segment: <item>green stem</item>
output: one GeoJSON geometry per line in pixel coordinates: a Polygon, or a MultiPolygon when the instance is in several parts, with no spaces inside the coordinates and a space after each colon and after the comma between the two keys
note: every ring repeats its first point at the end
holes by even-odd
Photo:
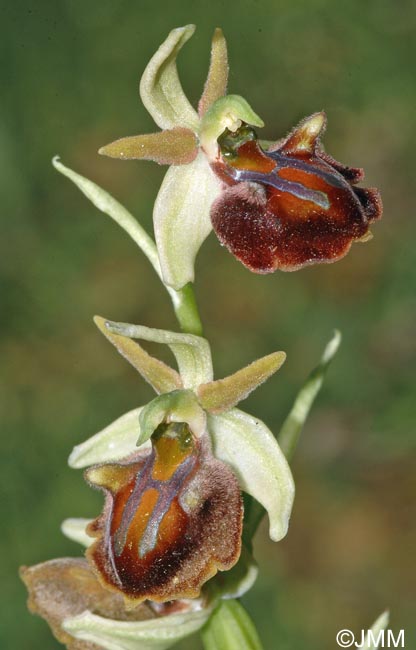
{"type": "Polygon", "coordinates": [[[177,319],[183,332],[200,336],[202,336],[202,326],[194,292],[193,285],[189,283],[180,290],[176,291],[168,287],[166,287],[172,300],[173,305],[177,319]]]}

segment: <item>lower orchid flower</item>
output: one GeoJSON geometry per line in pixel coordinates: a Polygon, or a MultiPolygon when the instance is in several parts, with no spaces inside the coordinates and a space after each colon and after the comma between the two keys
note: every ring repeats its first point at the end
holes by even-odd
{"type": "Polygon", "coordinates": [[[70,456],[70,466],[78,467],[94,465],[86,471],[86,480],[106,493],[104,513],[87,527],[87,534],[97,539],[86,553],[102,584],[123,594],[129,605],[148,599],[159,601],[197,597],[203,584],[220,570],[230,569],[240,557],[243,511],[240,491],[244,489],[262,503],[270,514],[272,538],[278,540],[286,533],[293,497],[293,482],[288,465],[273,436],[262,423],[233,407],[282,365],[285,355],[280,352],[265,357],[225,379],[213,381],[209,344],[203,337],[147,329],[137,326],[115,324],[96,317],[97,326],[118,349],[161,394],[132,417],[120,437],[118,423],[76,448],[70,456]],[[131,336],[168,343],[176,355],[181,374],[149,356],[131,336]]]}
{"type": "MultiPolygon", "coordinates": [[[[70,467],[86,468],[86,480],[106,494],[104,510],[96,520],[67,520],[63,526],[64,533],[87,546],[87,561],[64,559],[23,570],[23,577],[31,593],[30,607],[48,620],[59,639],[68,643],[68,634],[82,640],[100,640],[111,632],[100,627],[101,617],[116,618],[114,611],[121,613],[115,629],[123,631],[129,625],[140,631],[146,617],[146,631],[156,615],[158,631],[172,624],[171,617],[181,616],[193,630],[203,625],[211,613],[216,598],[238,597],[253,585],[257,573],[248,549],[242,546],[243,506],[241,491],[249,493],[263,505],[269,515],[271,539],[279,540],[286,534],[294,495],[294,483],[288,464],[276,440],[265,424],[234,406],[281,367],[286,356],[281,352],[273,353],[221,380],[214,380],[209,343],[201,337],[112,322],[96,317],[96,324],[104,334],[153,387],[159,395],[147,405],[134,409],[73,450],[69,459],[70,467]],[[179,372],[147,353],[133,338],[168,344],[177,359],[179,372]],[[54,588],[47,592],[41,587],[45,580],[67,593],[56,610],[54,588]],[[217,572],[231,570],[227,579],[211,580],[217,572]]],[[[109,640],[105,648],[117,648],[109,640]]]]}

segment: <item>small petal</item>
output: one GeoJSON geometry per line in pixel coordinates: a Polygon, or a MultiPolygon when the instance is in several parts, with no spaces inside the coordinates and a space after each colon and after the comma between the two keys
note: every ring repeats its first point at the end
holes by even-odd
{"type": "MultiPolygon", "coordinates": [[[[324,132],[326,125],[326,116],[323,111],[314,114],[301,121],[283,143],[279,143],[279,150],[286,154],[310,154],[314,153],[319,142],[319,138],[324,132]]],[[[275,147],[271,147],[268,151],[274,151],[275,147]]]]}
{"type": "Polygon", "coordinates": [[[169,392],[182,387],[182,382],[178,373],[161,361],[151,356],[137,343],[125,336],[121,336],[108,328],[108,321],[101,317],[95,316],[94,321],[97,326],[104,335],[116,348],[121,355],[128,360],[143,377],[147,381],[150,383],[157,393],[169,392]]]}
{"type": "MultiPolygon", "coordinates": [[[[144,326],[106,321],[106,327],[110,333],[126,337],[135,338],[168,345],[174,354],[178,364],[180,375],[184,388],[196,388],[199,384],[211,381],[213,377],[212,361],[210,347],[208,341],[202,337],[190,334],[185,334],[150,328],[144,326]]],[[[170,392],[166,390],[162,392],[170,392]]]]}
{"type": "Polygon", "coordinates": [[[221,189],[221,183],[211,169],[205,155],[201,153],[191,164],[184,166],[173,166],[167,171],[155,203],[153,217],[155,234],[160,263],[164,282],[177,290],[194,280],[194,268],[196,256],[202,244],[211,231],[210,208],[213,201],[219,196],[221,189]]]}
{"type": "Polygon", "coordinates": [[[199,103],[198,110],[200,116],[204,115],[211,105],[218,99],[225,95],[227,87],[229,67],[228,62],[227,45],[221,28],[216,28],[212,41],[211,57],[210,66],[207,79],[205,83],[204,91],[199,103]]]}
{"type": "Polygon", "coordinates": [[[94,613],[105,617],[109,624],[117,624],[113,619],[118,619],[120,625],[122,621],[141,621],[145,619],[156,619],[156,615],[147,604],[143,603],[127,612],[122,597],[103,588],[94,575],[87,561],[83,558],[63,558],[50,561],[31,567],[21,567],[20,574],[29,592],[29,599],[28,604],[30,611],[39,615],[47,621],[57,639],[66,645],[69,650],[97,650],[95,646],[77,640],[76,636],[65,624],[67,620],[80,615],[85,615],[86,610],[90,610],[94,613]]]}
{"type": "Polygon", "coordinates": [[[325,375],[329,365],[337,352],[341,341],[341,335],[339,331],[335,331],[333,336],[326,346],[318,366],[313,370],[300,390],[296,398],[291,410],[282,426],[278,436],[278,441],[283,452],[288,459],[291,458],[297,445],[300,434],[314,402],[322,386],[325,375]]]}
{"type": "Polygon", "coordinates": [[[241,604],[236,600],[228,600],[221,603],[214,612],[212,616],[202,632],[203,641],[205,650],[262,650],[262,646],[255,627],[247,613],[241,604]]]}
{"type": "Polygon", "coordinates": [[[196,632],[204,626],[212,612],[211,608],[203,608],[161,617],[154,620],[135,622],[114,621],[86,612],[76,617],[65,620],[64,629],[78,639],[84,640],[106,650],[165,650],[176,644],[180,640],[196,632]]]}
{"type": "MultiPolygon", "coordinates": [[[[75,469],[83,468],[94,464],[107,462],[117,460],[124,458],[137,450],[136,444],[139,437],[140,431],[139,417],[143,407],[139,407],[128,412],[84,442],[74,447],[69,457],[68,462],[69,466],[75,469]]],[[[147,452],[150,447],[150,443],[143,448],[147,452]]]]}
{"type": "Polygon", "coordinates": [[[349,183],[354,184],[363,180],[365,175],[363,168],[356,168],[347,166],[337,161],[320,147],[319,153],[319,157],[327,163],[342,175],[349,183]]]}
{"type": "Polygon", "coordinates": [[[172,30],[167,38],[154,55],[147,66],[140,81],[140,95],[144,105],[158,126],[162,129],[169,129],[180,126],[196,130],[199,122],[198,115],[189,102],[184,93],[179,79],[176,64],[176,59],[180,50],[193,34],[195,30],[194,24],[172,30]]]}
{"type": "Polygon", "coordinates": [[[198,596],[202,585],[219,570],[230,569],[237,561],[241,550],[242,504],[238,482],[228,466],[211,455],[207,435],[197,441],[186,423],[161,424],[152,435],[153,452],[144,459],[140,456],[118,464],[107,464],[93,467],[86,471],[86,480],[106,493],[104,513],[89,526],[88,533],[98,539],[87,551],[87,557],[93,564],[102,583],[110,589],[124,594],[126,601],[132,604],[148,599],[158,602],[198,596]]]}
{"type": "Polygon", "coordinates": [[[286,535],[294,497],[294,482],[289,466],[274,436],[264,423],[250,415],[238,409],[233,409],[221,415],[212,415],[208,417],[208,427],[213,443],[213,449],[215,456],[231,467],[238,479],[242,489],[256,499],[267,510],[270,523],[270,536],[273,541],[277,541],[286,535]]]}
{"type": "Polygon", "coordinates": [[[156,398],[146,405],[141,412],[139,420],[140,426],[140,435],[136,445],[140,445],[148,440],[159,425],[163,422],[186,422],[196,437],[201,437],[206,431],[206,415],[200,406],[194,393],[189,390],[181,390],[161,395],[156,398]]]}
{"type": "Polygon", "coordinates": [[[167,130],[152,134],[148,134],[126,137],[117,140],[103,147],[99,150],[99,154],[111,157],[125,160],[140,159],[152,160],[160,164],[175,165],[181,165],[188,164],[194,160],[198,152],[196,135],[190,129],[178,127],[173,129],[167,130]]]}
{"type": "Polygon", "coordinates": [[[264,382],[280,368],[286,359],[286,354],[283,352],[275,352],[255,361],[249,365],[226,378],[203,384],[197,388],[197,393],[202,407],[211,413],[220,413],[233,407],[243,400],[256,388],[264,382]]]}
{"type": "Polygon", "coordinates": [[[86,531],[87,528],[93,520],[85,518],[68,518],[62,522],[61,526],[61,530],[64,535],[69,539],[78,543],[86,547],[90,546],[93,542],[94,538],[88,535],[86,531]]]}

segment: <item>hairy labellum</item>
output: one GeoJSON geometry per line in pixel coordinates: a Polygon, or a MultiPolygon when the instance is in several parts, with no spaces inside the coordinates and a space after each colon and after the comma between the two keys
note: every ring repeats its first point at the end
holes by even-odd
{"type": "Polygon", "coordinates": [[[87,557],[94,565],[103,584],[123,593],[127,600],[135,603],[148,599],[160,602],[181,598],[192,598],[199,595],[202,584],[220,570],[230,569],[238,559],[241,546],[242,504],[239,486],[231,470],[211,455],[207,435],[196,441],[186,423],[161,424],[152,435],[152,452],[146,456],[136,454],[126,462],[92,467],[86,473],[87,480],[93,485],[102,488],[107,496],[103,514],[90,525],[88,533],[98,539],[87,551],[87,557]]]}
{"type": "Polygon", "coordinates": [[[318,137],[325,126],[325,117],[321,112],[302,121],[289,136],[266,151],[261,148],[253,130],[245,125],[234,133],[226,132],[219,140],[222,158],[211,166],[224,183],[225,189],[212,205],[211,218],[214,230],[222,243],[250,270],[261,273],[273,272],[277,269],[291,271],[315,263],[331,262],[345,256],[354,240],[365,240],[370,236],[369,225],[381,216],[381,200],[378,190],[353,187],[364,175],[362,170],[343,166],[322,151],[318,137]]]}

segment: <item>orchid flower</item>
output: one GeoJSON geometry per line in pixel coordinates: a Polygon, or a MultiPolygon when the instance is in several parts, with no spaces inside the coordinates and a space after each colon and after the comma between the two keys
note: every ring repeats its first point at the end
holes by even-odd
{"type": "Polygon", "coordinates": [[[96,325],[160,395],[147,405],[134,410],[74,449],[68,461],[73,468],[88,467],[86,477],[90,484],[102,489],[106,495],[105,513],[88,527],[86,533],[97,539],[87,554],[103,583],[125,595],[127,601],[139,602],[147,598],[156,601],[198,597],[202,584],[219,570],[230,569],[240,557],[243,509],[240,490],[246,491],[262,504],[269,514],[271,539],[277,541],[286,534],[294,493],[293,479],[286,460],[276,440],[264,423],[234,407],[282,365],[286,355],[277,352],[256,361],[224,379],[214,381],[209,343],[201,337],[106,321],[96,316],[96,325]],[[176,356],[179,372],[148,354],[132,337],[168,344],[176,356]]]}
{"type": "Polygon", "coordinates": [[[164,283],[177,290],[193,281],[195,259],[200,246],[213,228],[221,243],[252,272],[265,273],[281,270],[292,271],[311,264],[336,261],[348,252],[353,241],[367,241],[371,236],[369,226],[381,216],[382,206],[379,192],[374,188],[360,188],[355,185],[364,178],[364,170],[343,165],[324,152],[320,139],[326,124],[326,116],[322,111],[305,119],[286,137],[274,143],[260,143],[254,127],[264,127],[262,119],[254,112],[245,99],[237,95],[226,95],[228,72],[227,46],[221,30],[216,30],[212,41],[211,62],[203,93],[196,112],[184,94],[177,72],[176,61],[179,50],[193,34],[195,26],[189,25],[172,31],[146,67],[140,83],[141,100],[162,132],[121,138],[99,150],[101,154],[125,160],[148,159],[171,166],[166,174],[154,206],[153,221],[158,252],[164,283]]]}

